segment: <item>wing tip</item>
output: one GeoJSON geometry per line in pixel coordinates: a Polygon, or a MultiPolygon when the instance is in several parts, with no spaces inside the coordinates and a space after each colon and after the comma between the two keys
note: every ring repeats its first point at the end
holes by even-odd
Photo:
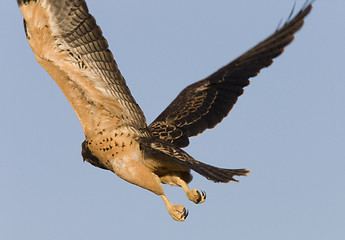
{"type": "MultiPolygon", "coordinates": [[[[317,0],[306,0],[299,12],[293,17],[296,7],[296,2],[294,5],[287,19],[283,25],[283,20],[280,21],[277,27],[276,32],[280,31],[284,27],[292,22],[297,19],[301,19],[303,20],[310,12],[312,8],[312,4],[317,0]]],[[[302,24],[303,26],[303,23],[302,24]]]]}

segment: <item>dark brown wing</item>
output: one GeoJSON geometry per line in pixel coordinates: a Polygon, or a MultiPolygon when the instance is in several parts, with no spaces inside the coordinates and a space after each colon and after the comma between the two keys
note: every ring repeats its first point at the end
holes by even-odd
{"type": "Polygon", "coordinates": [[[167,108],[149,126],[154,136],[172,143],[180,147],[186,147],[189,143],[188,138],[203,132],[208,128],[212,128],[226,117],[236,102],[238,97],[243,94],[243,88],[250,84],[249,78],[257,75],[261,69],[267,67],[273,63],[272,59],[280,55],[286,46],[293,41],[294,35],[302,26],[305,18],[311,10],[312,6],[310,2],[291,20],[289,18],[286,23],[272,35],[265,40],[254,47],[238,58],[208,77],[185,88],[167,108]]]}

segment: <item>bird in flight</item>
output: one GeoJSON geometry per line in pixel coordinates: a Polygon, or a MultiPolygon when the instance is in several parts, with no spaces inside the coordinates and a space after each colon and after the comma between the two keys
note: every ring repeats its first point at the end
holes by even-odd
{"type": "Polygon", "coordinates": [[[151,191],[161,197],[169,213],[174,220],[184,221],[189,212],[181,205],[173,205],[164,194],[162,183],[181,187],[192,202],[199,204],[205,202],[206,194],[196,189],[189,189],[188,184],[192,181],[191,169],[211,181],[225,183],[236,180],[233,176],[245,176],[250,172],[245,169],[228,169],[215,167],[196,160],[182,149],[189,144],[189,137],[195,136],[206,130],[214,127],[226,117],[249,82],[249,78],[256,76],[262,69],[272,64],[272,60],[283,52],[285,46],[292,42],[294,35],[302,26],[312,7],[311,1],[307,1],[296,17],[290,16],[284,25],[280,27],[269,37],[236,59],[209,76],[185,88],[176,98],[151,124],[147,125],[145,116],[133,97],[117,65],[100,28],[90,13],[84,0],[16,0],[24,17],[24,27],[27,39],[39,64],[48,72],[63,92],[79,118],[86,138],[82,145],[82,155],[84,160],[99,168],[110,170],[126,181],[151,191]]]}

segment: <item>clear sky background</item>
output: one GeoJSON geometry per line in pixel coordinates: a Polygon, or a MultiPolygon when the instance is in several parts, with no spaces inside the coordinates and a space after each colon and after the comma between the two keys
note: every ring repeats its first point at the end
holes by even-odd
{"type": "MultiPolygon", "coordinates": [[[[24,33],[21,14],[16,3],[12,1],[0,1],[0,46],[1,88],[0,149],[0,239],[8,240],[17,239],[167,239],[262,239],[269,240],[314,239],[341,239],[345,233],[345,61],[344,0],[317,1],[302,30],[296,34],[296,39],[274,63],[254,79],[227,118],[214,129],[192,139],[187,151],[198,160],[221,167],[234,168],[247,168],[253,172],[247,177],[242,177],[240,183],[216,184],[194,173],[194,178],[191,187],[207,191],[207,201],[199,206],[188,201],[181,189],[165,186],[166,192],[172,203],[184,205],[191,212],[184,223],[175,222],[169,216],[161,199],[150,192],[124,182],[111,172],[102,170],[82,162],[81,147],[84,136],[79,122],[70,105],[53,80],[35,60],[24,33]]],[[[135,98],[145,113],[149,124],[163,110],[184,87],[209,75],[265,38],[275,30],[280,20],[288,16],[295,0],[251,0],[235,1],[177,0],[173,1],[151,0],[90,0],[87,5],[101,27],[119,66],[135,98]]],[[[304,0],[297,0],[297,10],[303,5],[304,0]]]]}

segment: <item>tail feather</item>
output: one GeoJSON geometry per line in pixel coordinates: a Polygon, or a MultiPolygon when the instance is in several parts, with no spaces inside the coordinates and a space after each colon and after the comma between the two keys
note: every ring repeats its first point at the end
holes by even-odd
{"type": "Polygon", "coordinates": [[[226,183],[232,181],[239,182],[238,180],[233,177],[236,176],[246,176],[251,172],[246,169],[228,169],[215,167],[201,162],[196,161],[199,163],[187,165],[193,170],[210,180],[214,181],[215,182],[219,182],[226,183]]]}
{"type": "Polygon", "coordinates": [[[232,181],[238,182],[238,180],[234,179],[234,176],[246,176],[251,172],[246,169],[228,169],[215,167],[198,161],[181,149],[172,144],[159,139],[142,139],[142,143],[146,148],[150,148],[152,150],[157,151],[168,156],[182,164],[186,165],[186,166],[203,176],[209,180],[216,182],[221,182],[226,183],[232,181]]]}

